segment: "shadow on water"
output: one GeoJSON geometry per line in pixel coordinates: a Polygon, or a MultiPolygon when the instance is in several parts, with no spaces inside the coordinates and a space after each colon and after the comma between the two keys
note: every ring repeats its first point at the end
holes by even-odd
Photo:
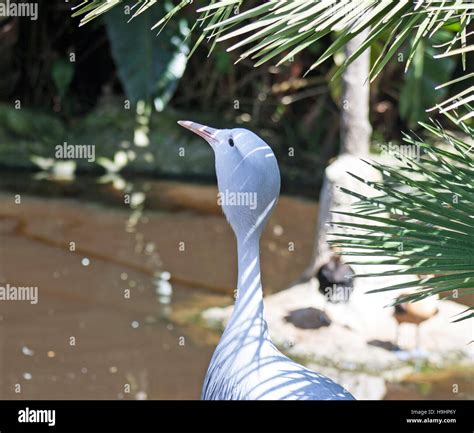
{"type": "MultiPolygon", "coordinates": [[[[27,399],[198,399],[207,366],[219,336],[202,326],[197,318],[199,312],[211,306],[226,305],[231,302],[236,274],[235,240],[217,204],[215,187],[167,180],[125,179],[117,176],[97,182],[96,178],[89,177],[55,182],[26,173],[3,173],[0,177],[0,285],[38,287],[38,303],[8,300],[0,303],[0,398],[27,399]]],[[[312,238],[303,227],[315,227],[317,208],[314,202],[283,197],[262,239],[262,275],[266,294],[280,290],[298,277],[311,256],[312,238]],[[288,244],[290,240],[300,245],[299,254],[288,255],[288,244]]],[[[405,384],[389,387],[387,398],[450,398],[438,379],[422,389],[405,384]]]]}

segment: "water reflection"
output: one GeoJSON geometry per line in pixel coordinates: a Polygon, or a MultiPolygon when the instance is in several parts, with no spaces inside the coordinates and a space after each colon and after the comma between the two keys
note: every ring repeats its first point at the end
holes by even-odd
{"type": "Polygon", "coordinates": [[[159,303],[165,305],[169,305],[171,302],[173,291],[172,285],[169,281],[171,277],[171,273],[164,271],[166,272],[161,272],[155,275],[153,282],[157,297],[159,303]]]}
{"type": "Polygon", "coordinates": [[[75,178],[75,173],[77,166],[76,161],[63,161],[50,158],[45,158],[38,156],[32,156],[31,161],[39,167],[41,170],[32,177],[36,180],[45,180],[55,182],[72,182],[75,178]]]}
{"type": "MultiPolygon", "coordinates": [[[[98,183],[105,185],[109,184],[116,190],[124,193],[124,203],[130,207],[130,214],[125,224],[125,232],[134,236],[134,253],[144,256],[144,260],[151,266],[151,272],[153,273],[152,284],[155,291],[158,303],[162,305],[162,312],[164,317],[168,317],[171,313],[171,304],[173,289],[170,281],[171,275],[169,272],[162,270],[163,264],[154,242],[146,238],[145,233],[140,230],[141,225],[148,224],[148,218],[144,216],[144,212],[146,200],[146,191],[150,189],[150,185],[148,182],[141,184],[140,188],[136,186],[133,182],[125,180],[118,172],[127,164],[128,161],[126,152],[120,151],[115,154],[114,161],[107,160],[103,158],[98,162],[107,170],[107,174],[98,179],[98,183]]],[[[129,280],[127,285],[132,289],[138,285],[135,280],[129,280]]],[[[139,328],[139,321],[132,321],[132,328],[139,328]]],[[[121,280],[127,280],[128,276],[124,273],[121,273],[121,280]]],[[[143,288],[142,285],[139,290],[143,288]]]]}

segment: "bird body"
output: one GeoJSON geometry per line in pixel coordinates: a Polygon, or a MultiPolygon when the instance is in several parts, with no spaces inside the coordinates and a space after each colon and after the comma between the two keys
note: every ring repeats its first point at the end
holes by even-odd
{"type": "Polygon", "coordinates": [[[407,302],[395,305],[394,316],[399,324],[404,323],[420,324],[437,314],[438,310],[437,305],[437,299],[433,297],[414,302],[407,302]]]}
{"type": "Polygon", "coordinates": [[[236,202],[221,201],[221,206],[236,236],[238,261],[238,280],[235,307],[209,365],[202,390],[202,399],[209,400],[308,399],[354,399],[345,389],[331,380],[297,363],[281,353],[272,343],[264,316],[263,293],[260,275],[260,265],[259,242],[261,233],[278,199],[280,187],[280,176],[277,161],[270,147],[254,133],[244,129],[218,130],[189,121],[180,121],[180,125],[194,132],[208,141],[214,151],[219,193],[222,197],[237,196],[249,199],[236,202]]]}
{"type": "Polygon", "coordinates": [[[334,400],[342,400],[353,399],[351,395],[341,386],[324,376],[304,367],[282,354],[269,339],[248,343],[241,341],[246,347],[238,345],[234,347],[234,352],[230,353],[230,347],[226,350],[222,349],[228,342],[224,335],[215,352],[206,375],[201,397],[205,400],[334,400]]]}
{"type": "MultiPolygon", "coordinates": [[[[437,297],[429,297],[416,302],[406,302],[395,305],[393,315],[397,323],[397,331],[396,342],[398,346],[399,334],[399,326],[403,323],[408,323],[415,324],[417,328],[416,331],[416,348],[418,349],[420,345],[419,325],[423,322],[438,314],[438,301],[437,297]]],[[[402,294],[397,299],[406,296],[406,294],[402,294]]]]}
{"type": "Polygon", "coordinates": [[[344,302],[348,302],[351,294],[354,288],[353,281],[354,272],[349,265],[342,263],[340,256],[333,255],[326,264],[322,265],[319,269],[316,276],[319,283],[319,292],[325,296],[329,302],[333,303],[344,302]]]}

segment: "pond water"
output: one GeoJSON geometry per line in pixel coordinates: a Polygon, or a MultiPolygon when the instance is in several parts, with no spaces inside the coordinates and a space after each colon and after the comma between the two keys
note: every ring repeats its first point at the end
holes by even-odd
{"type": "MultiPolygon", "coordinates": [[[[0,399],[199,399],[202,379],[220,334],[203,326],[198,317],[199,312],[208,307],[231,304],[236,273],[235,245],[233,235],[216,203],[216,188],[212,186],[163,180],[128,180],[117,177],[99,181],[86,177],[74,180],[53,181],[26,173],[3,173],[0,182],[0,285],[38,287],[38,302],[33,304],[28,301],[6,301],[0,303],[0,399]]],[[[263,283],[267,294],[285,288],[300,275],[310,258],[317,212],[317,202],[284,196],[262,239],[262,267],[263,283]],[[288,241],[297,244],[298,254],[288,254],[288,241]]],[[[452,376],[429,378],[422,377],[406,383],[389,386],[386,398],[466,398],[451,393],[452,376]]]]}

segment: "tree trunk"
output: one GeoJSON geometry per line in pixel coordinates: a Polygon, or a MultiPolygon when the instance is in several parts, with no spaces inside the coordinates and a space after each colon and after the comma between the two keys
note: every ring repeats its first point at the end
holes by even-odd
{"type": "MultiPolygon", "coordinates": [[[[370,139],[372,130],[369,119],[369,109],[370,89],[369,82],[370,58],[370,49],[367,49],[360,57],[349,65],[342,76],[343,86],[341,120],[341,147],[340,154],[347,154],[360,156],[369,154],[370,139]]],[[[347,43],[345,50],[347,58],[353,54],[369,34],[369,29],[367,29],[347,43]]]]}
{"type": "MultiPolygon", "coordinates": [[[[370,168],[360,160],[360,157],[367,155],[369,151],[371,128],[369,120],[369,92],[370,88],[368,80],[370,64],[370,50],[368,49],[346,68],[342,76],[343,88],[341,103],[341,145],[339,157],[326,168],[320,198],[319,216],[313,256],[310,264],[303,274],[302,279],[307,280],[313,277],[320,266],[330,258],[331,251],[327,242],[328,222],[347,220],[347,218],[330,212],[336,210],[350,211],[351,197],[338,190],[341,186],[359,191],[367,192],[367,188],[362,185],[358,185],[357,181],[347,174],[348,171],[355,173],[364,178],[371,177],[370,168]]],[[[358,48],[368,35],[369,29],[366,29],[346,44],[345,51],[347,58],[358,48]]]]}

